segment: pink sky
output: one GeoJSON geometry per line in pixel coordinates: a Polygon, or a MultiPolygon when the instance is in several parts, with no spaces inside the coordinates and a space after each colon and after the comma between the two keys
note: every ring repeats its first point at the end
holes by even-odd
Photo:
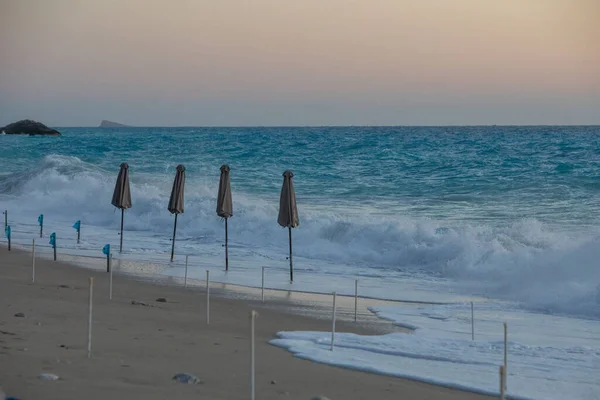
{"type": "Polygon", "coordinates": [[[137,125],[411,125],[466,124],[600,124],[600,0],[301,0],[0,0],[0,125],[26,116],[54,125],[97,125],[102,118],[137,125]]]}

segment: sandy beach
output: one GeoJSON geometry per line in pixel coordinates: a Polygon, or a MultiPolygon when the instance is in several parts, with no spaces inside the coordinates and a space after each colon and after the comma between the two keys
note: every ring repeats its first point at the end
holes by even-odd
{"type": "MultiPolygon", "coordinates": [[[[38,258],[36,266],[36,282],[31,284],[31,257],[30,253],[2,248],[0,252],[0,292],[3,296],[0,311],[0,384],[7,395],[23,399],[157,399],[176,398],[249,399],[249,310],[256,309],[259,314],[256,324],[256,399],[308,399],[319,394],[332,399],[476,399],[484,396],[408,380],[365,373],[319,364],[296,358],[286,351],[268,344],[278,330],[330,330],[330,321],[308,317],[261,306],[260,301],[232,299],[216,294],[211,298],[211,323],[207,326],[205,318],[205,294],[203,290],[153,284],[115,275],[113,301],[108,300],[108,274],[38,258]],[[88,277],[94,277],[93,356],[87,359],[88,277]],[[190,385],[177,383],[171,379],[177,373],[190,373],[200,378],[202,384],[190,385]],[[41,381],[38,376],[43,372],[59,375],[59,381],[41,381]],[[167,303],[155,302],[159,297],[167,298],[167,303]],[[132,301],[142,302],[147,305],[133,305],[132,301]]],[[[340,321],[337,327],[339,332],[375,333],[353,322],[340,321]]]]}

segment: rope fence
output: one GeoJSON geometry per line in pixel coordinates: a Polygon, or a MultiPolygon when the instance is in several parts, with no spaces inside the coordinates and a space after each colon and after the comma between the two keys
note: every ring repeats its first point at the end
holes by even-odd
{"type": "MultiPolygon", "coordinates": [[[[347,292],[335,290],[329,292],[294,289],[287,278],[287,264],[281,267],[265,266],[255,262],[251,269],[245,268],[241,271],[245,275],[253,273],[256,284],[242,283],[219,278],[219,271],[224,278],[235,272],[230,269],[227,273],[224,266],[218,266],[200,261],[203,256],[188,254],[177,258],[170,262],[166,261],[169,257],[169,253],[154,253],[153,257],[145,260],[138,258],[140,254],[132,252],[125,252],[115,255],[110,253],[105,256],[88,254],[94,251],[102,251],[71,244],[75,242],[79,243],[79,231],[70,238],[59,238],[61,244],[65,242],[69,245],[62,248],[51,244],[44,239],[39,239],[31,230],[6,230],[14,248],[24,251],[31,249],[32,259],[32,282],[35,282],[35,258],[55,259],[58,252],[59,261],[76,264],[94,270],[104,270],[104,262],[108,261],[109,283],[109,299],[113,300],[113,269],[116,269],[115,274],[136,279],[158,281],[164,285],[172,285],[184,288],[192,287],[200,290],[204,282],[206,297],[206,325],[210,324],[210,298],[211,286],[223,286],[253,289],[260,289],[260,303],[266,304],[265,291],[270,291],[327,296],[332,296],[330,301],[321,304],[321,309],[331,313],[331,337],[330,350],[334,352],[335,334],[337,313],[336,298],[341,297],[352,299],[353,309],[346,311],[347,319],[359,322],[359,299],[375,300],[387,302],[428,304],[454,304],[439,302],[428,302],[412,300],[390,299],[360,294],[360,290],[381,288],[375,284],[366,283],[357,278],[336,278],[336,288],[347,285],[347,292]],[[205,271],[206,275],[205,279],[189,275],[190,266],[196,271],[205,271]],[[285,287],[273,286],[273,278],[279,283],[285,282],[285,287]],[[85,266],[75,261],[88,260],[85,266]],[[11,237],[12,233],[17,235],[17,240],[11,237]],[[27,234],[32,239],[24,239],[27,234]],[[266,282],[271,281],[271,286],[266,282]]],[[[90,278],[89,288],[88,338],[87,357],[92,358],[92,334],[93,278],[90,278]]],[[[507,386],[507,326],[504,322],[504,362],[500,370],[500,390],[503,397],[507,386]]],[[[251,331],[251,395],[254,399],[254,326],[257,313],[253,310],[250,315],[251,331]]],[[[471,338],[475,340],[475,318],[473,302],[471,302],[471,338]]],[[[303,273],[314,275],[318,271],[314,268],[294,268],[301,277],[303,273]]],[[[320,273],[321,277],[331,275],[320,273]]]]}

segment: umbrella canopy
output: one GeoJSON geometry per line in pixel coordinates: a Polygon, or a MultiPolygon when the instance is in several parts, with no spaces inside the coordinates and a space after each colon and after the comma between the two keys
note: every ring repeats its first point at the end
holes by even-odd
{"type": "Polygon", "coordinates": [[[224,218],[228,218],[233,215],[232,198],[231,188],[230,181],[230,167],[227,165],[222,165],[220,169],[221,171],[218,194],[217,203],[217,207],[216,211],[217,215],[224,218]]]}
{"type": "Polygon", "coordinates": [[[232,196],[230,182],[230,169],[228,165],[222,165],[220,169],[221,171],[218,194],[216,214],[225,219],[225,270],[228,271],[228,218],[233,215],[232,196]]]}
{"type": "MultiPolygon", "coordinates": [[[[129,179],[129,171],[127,163],[121,163],[120,169],[115,187],[111,204],[122,210],[121,217],[120,244],[119,252],[122,252],[123,246],[124,213],[124,210],[132,207],[129,179]]],[[[43,215],[41,215],[42,221],[40,221],[40,238],[42,233],[43,215]]]]}
{"type": "Polygon", "coordinates": [[[124,210],[132,207],[132,203],[131,199],[129,179],[129,171],[127,162],[120,165],[120,170],[117,179],[115,187],[111,204],[116,207],[124,210]]]}
{"type": "Polygon", "coordinates": [[[182,165],[178,165],[169,202],[168,207],[169,212],[176,214],[184,213],[184,197],[185,175],[185,167],[182,165]]]}
{"type": "Polygon", "coordinates": [[[280,197],[280,206],[278,220],[278,224],[284,227],[294,228],[299,226],[299,219],[294,188],[292,178],[294,175],[292,171],[288,170],[283,173],[284,179],[280,197]]]}
{"type": "Polygon", "coordinates": [[[177,222],[177,218],[179,214],[184,213],[184,197],[185,175],[185,168],[183,165],[179,165],[178,164],[168,207],[169,212],[175,215],[172,243],[171,258],[171,263],[174,258],[174,251],[176,232],[177,222]]]}
{"type": "Polygon", "coordinates": [[[299,220],[294,187],[292,180],[293,175],[292,171],[288,170],[283,173],[284,179],[280,197],[280,207],[278,219],[278,224],[283,227],[287,227],[289,232],[289,251],[290,273],[290,282],[293,282],[292,242],[292,228],[299,226],[299,220]]]}

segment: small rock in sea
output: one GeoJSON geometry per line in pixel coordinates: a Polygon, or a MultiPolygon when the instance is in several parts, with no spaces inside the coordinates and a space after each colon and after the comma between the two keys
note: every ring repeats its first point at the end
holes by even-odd
{"type": "Polygon", "coordinates": [[[160,302],[165,303],[167,302],[167,299],[165,298],[158,298],[157,297],[156,302],[160,302]]]}
{"type": "Polygon", "coordinates": [[[203,382],[197,377],[193,375],[185,373],[176,373],[178,374],[174,375],[172,379],[180,383],[191,384],[202,384],[203,382]]]}
{"type": "Polygon", "coordinates": [[[48,381],[54,381],[59,379],[59,377],[57,375],[49,373],[42,373],[39,375],[39,379],[41,380],[48,381]]]}
{"type": "Polygon", "coordinates": [[[58,136],[62,135],[57,131],[48,127],[42,123],[31,120],[21,120],[10,124],[0,129],[0,130],[7,134],[28,134],[31,136],[37,135],[58,136]]]}
{"type": "Polygon", "coordinates": [[[25,316],[25,314],[21,312],[14,314],[15,317],[20,317],[24,318],[25,316]]]}
{"type": "Polygon", "coordinates": [[[276,385],[277,382],[275,380],[271,380],[270,384],[272,385],[276,385]]]}

